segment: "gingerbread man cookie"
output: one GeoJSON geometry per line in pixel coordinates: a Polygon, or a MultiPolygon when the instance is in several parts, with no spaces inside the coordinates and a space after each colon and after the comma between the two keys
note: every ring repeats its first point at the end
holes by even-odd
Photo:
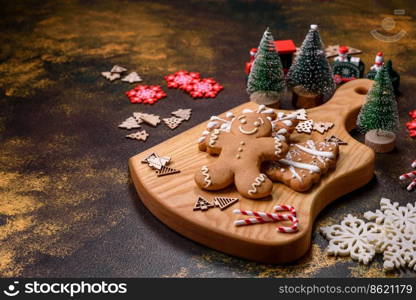
{"type": "MultiPolygon", "coordinates": [[[[213,117],[207,126],[207,130],[203,134],[199,141],[199,150],[206,151],[212,155],[219,155],[218,160],[214,164],[202,166],[195,174],[195,181],[199,187],[208,190],[218,190],[226,187],[230,185],[234,182],[237,190],[241,195],[247,198],[256,199],[265,197],[271,194],[273,184],[269,178],[264,174],[260,172],[260,167],[263,161],[270,160],[277,160],[284,157],[289,148],[286,142],[276,137],[272,137],[273,127],[285,126],[285,125],[273,123],[276,115],[272,109],[266,109],[261,105],[256,112],[246,109],[239,115],[235,116],[231,113],[227,113],[224,118],[213,117]]],[[[294,129],[287,127],[286,131],[289,132],[294,129]]]]}
{"type": "Polygon", "coordinates": [[[316,143],[311,140],[305,141],[307,142],[296,144],[291,144],[289,150],[284,158],[277,161],[264,163],[263,170],[271,180],[281,182],[298,192],[304,192],[310,189],[313,185],[319,181],[321,177],[331,169],[335,168],[339,151],[337,143],[327,142],[322,142],[316,143]]]}

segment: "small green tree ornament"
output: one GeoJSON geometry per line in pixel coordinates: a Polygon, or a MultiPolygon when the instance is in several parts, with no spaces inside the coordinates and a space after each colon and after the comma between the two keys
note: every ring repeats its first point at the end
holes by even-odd
{"type": "Polygon", "coordinates": [[[286,89],[285,80],[281,60],[275,47],[274,39],[268,27],[263,35],[254,61],[248,78],[247,91],[250,95],[251,100],[259,104],[271,105],[272,104],[278,105],[280,100],[286,89]]]}
{"type": "Polygon", "coordinates": [[[328,99],[333,95],[336,86],[333,78],[331,66],[326,57],[323,44],[321,40],[317,25],[312,24],[302,44],[298,54],[288,73],[288,84],[294,92],[294,104],[296,107],[304,106],[304,104],[295,102],[299,102],[295,96],[304,95],[308,95],[313,96],[310,105],[307,102],[305,108],[313,107],[328,99]],[[312,102],[315,97],[316,103],[312,102]]]}
{"type": "Polygon", "coordinates": [[[388,152],[394,149],[395,141],[395,136],[393,132],[398,129],[398,111],[393,86],[387,68],[384,66],[377,72],[372,89],[368,92],[365,104],[362,107],[358,116],[357,123],[361,131],[366,132],[366,144],[371,147],[375,151],[379,153],[388,152]]]}

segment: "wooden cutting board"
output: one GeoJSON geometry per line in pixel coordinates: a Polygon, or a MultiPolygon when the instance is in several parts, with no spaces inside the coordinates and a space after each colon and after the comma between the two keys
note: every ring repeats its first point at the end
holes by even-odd
{"type": "MultiPolygon", "coordinates": [[[[347,83],[338,89],[333,97],[324,105],[307,110],[310,120],[325,122],[333,122],[335,126],[323,135],[314,131],[311,135],[294,133],[291,138],[295,143],[311,139],[319,141],[334,134],[349,144],[340,147],[340,156],[335,170],[324,177],[313,189],[306,193],[296,192],[282,184],[276,183],[271,197],[266,200],[252,200],[241,197],[233,186],[221,191],[211,192],[201,190],[195,183],[193,178],[195,171],[212,162],[217,158],[198,150],[197,141],[206,126],[205,122],[164,142],[130,158],[129,163],[130,172],[140,199],[155,216],[169,227],[194,241],[223,252],[250,260],[269,263],[286,263],[297,259],[304,255],[310,247],[313,222],[320,211],[327,205],[341,196],[351,192],[369,182],[373,176],[374,152],[369,148],[353,139],[347,132],[354,128],[357,115],[373,82],[366,79],[359,79],[347,83]],[[275,204],[288,204],[296,207],[301,229],[295,234],[277,233],[275,223],[270,223],[236,227],[232,224],[239,216],[232,214],[234,208],[271,212],[275,204]],[[154,151],[160,156],[168,156],[173,158],[169,167],[179,169],[181,173],[158,177],[154,171],[141,161],[154,151]],[[241,201],[222,211],[216,207],[207,211],[193,211],[194,204],[199,195],[210,201],[216,196],[239,197],[241,201]]],[[[236,114],[246,108],[256,108],[256,103],[248,102],[231,110],[236,114]]]]}

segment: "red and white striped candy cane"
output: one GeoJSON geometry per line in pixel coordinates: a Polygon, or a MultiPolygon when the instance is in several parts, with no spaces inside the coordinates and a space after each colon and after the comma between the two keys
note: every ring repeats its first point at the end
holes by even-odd
{"type": "Polygon", "coordinates": [[[253,218],[249,218],[242,220],[238,220],[234,221],[234,225],[237,226],[249,225],[256,224],[261,224],[271,222],[275,222],[275,220],[267,218],[257,217],[251,217],[253,218]]]}
{"type": "Polygon", "coordinates": [[[292,225],[290,226],[279,226],[275,229],[278,229],[276,230],[282,233],[294,233],[298,231],[299,229],[299,222],[297,218],[293,216],[292,217],[291,221],[292,225]]]}
{"type": "Polygon", "coordinates": [[[278,226],[277,229],[279,232],[286,233],[292,233],[298,231],[298,219],[294,215],[290,214],[280,214],[260,212],[236,209],[232,212],[236,214],[241,214],[250,216],[254,216],[253,218],[249,218],[244,220],[238,220],[234,222],[235,227],[236,226],[249,225],[262,223],[282,221],[289,221],[293,224],[290,226],[278,226]]]}
{"type": "Polygon", "coordinates": [[[413,168],[416,168],[416,160],[414,161],[413,162],[411,165],[413,168]]]}
{"type": "Polygon", "coordinates": [[[266,219],[270,219],[276,221],[280,221],[289,220],[288,217],[288,216],[292,216],[292,214],[283,214],[269,213],[257,211],[244,210],[238,209],[234,209],[233,212],[235,214],[240,214],[244,215],[257,217],[266,219]]]}
{"type": "Polygon", "coordinates": [[[296,216],[296,210],[293,206],[287,205],[276,205],[274,208],[275,211],[289,211],[292,215],[296,216]]]}
{"type": "Polygon", "coordinates": [[[407,190],[410,191],[411,191],[416,188],[416,179],[415,179],[408,185],[407,190]]]}
{"type": "Polygon", "coordinates": [[[403,180],[411,178],[415,178],[416,176],[416,171],[411,171],[411,172],[403,174],[398,178],[401,180],[403,180]]]}

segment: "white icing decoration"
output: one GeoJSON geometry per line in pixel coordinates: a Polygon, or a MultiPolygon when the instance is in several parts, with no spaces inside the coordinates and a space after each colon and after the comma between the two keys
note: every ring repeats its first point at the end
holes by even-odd
{"type": "Polygon", "coordinates": [[[216,120],[226,123],[229,121],[223,119],[216,116],[211,116],[210,120],[216,120]]]}
{"type": "Polygon", "coordinates": [[[205,185],[204,186],[205,188],[209,187],[212,183],[211,178],[209,174],[209,171],[208,166],[202,166],[201,171],[201,172],[204,177],[204,181],[205,185]]]}
{"type": "Polygon", "coordinates": [[[261,106],[260,104],[257,110],[257,112],[260,112],[265,109],[265,105],[261,104],[261,106]]]}
{"type": "Polygon", "coordinates": [[[198,139],[198,143],[200,143],[204,142],[206,137],[204,136],[203,136],[198,139]]]}
{"type": "Polygon", "coordinates": [[[309,170],[312,173],[318,173],[321,171],[319,167],[314,165],[298,162],[288,159],[282,159],[278,161],[286,165],[292,166],[297,168],[309,170]]]}
{"type": "Polygon", "coordinates": [[[235,116],[234,115],[232,112],[227,112],[226,115],[227,118],[231,118],[235,116]]]}
{"type": "Polygon", "coordinates": [[[307,148],[297,144],[295,146],[299,148],[301,150],[307,153],[312,155],[324,157],[329,158],[334,158],[334,154],[332,152],[320,151],[312,149],[307,148]]]}
{"type": "Polygon", "coordinates": [[[267,109],[262,111],[261,112],[261,113],[266,114],[273,114],[274,113],[273,109],[267,109]]]}
{"type": "Polygon", "coordinates": [[[258,127],[254,127],[252,130],[248,131],[247,131],[242,128],[242,126],[239,126],[239,128],[240,132],[244,134],[249,135],[256,133],[258,131],[258,127]]]}
{"type": "Polygon", "coordinates": [[[215,145],[217,138],[218,140],[218,135],[220,134],[220,130],[216,129],[214,129],[210,137],[210,139],[208,145],[212,147],[215,145]]]}
{"type": "Polygon", "coordinates": [[[211,129],[212,128],[218,125],[219,123],[215,121],[211,121],[213,122],[209,122],[207,125],[207,128],[211,129]]]}
{"type": "Polygon", "coordinates": [[[282,122],[284,125],[289,127],[293,125],[293,122],[290,120],[283,120],[282,122]]]}
{"type": "Polygon", "coordinates": [[[207,136],[210,132],[206,130],[204,131],[203,131],[202,135],[206,136],[206,134],[207,136]]]}
{"type": "Polygon", "coordinates": [[[277,133],[278,134],[286,134],[287,133],[287,129],[283,128],[282,128],[278,130],[277,133]]]}
{"type": "Polygon", "coordinates": [[[292,173],[295,178],[296,178],[301,182],[303,181],[299,174],[298,174],[295,169],[291,164],[289,167],[290,172],[292,173]]]}
{"type": "Polygon", "coordinates": [[[250,109],[244,109],[242,112],[243,114],[248,113],[252,113],[254,112],[250,109]]]}
{"type": "Polygon", "coordinates": [[[261,186],[262,183],[265,182],[266,176],[265,174],[261,173],[260,174],[255,180],[253,184],[252,182],[252,189],[250,190],[248,190],[248,194],[252,195],[256,193],[257,193],[257,187],[261,186]]]}

